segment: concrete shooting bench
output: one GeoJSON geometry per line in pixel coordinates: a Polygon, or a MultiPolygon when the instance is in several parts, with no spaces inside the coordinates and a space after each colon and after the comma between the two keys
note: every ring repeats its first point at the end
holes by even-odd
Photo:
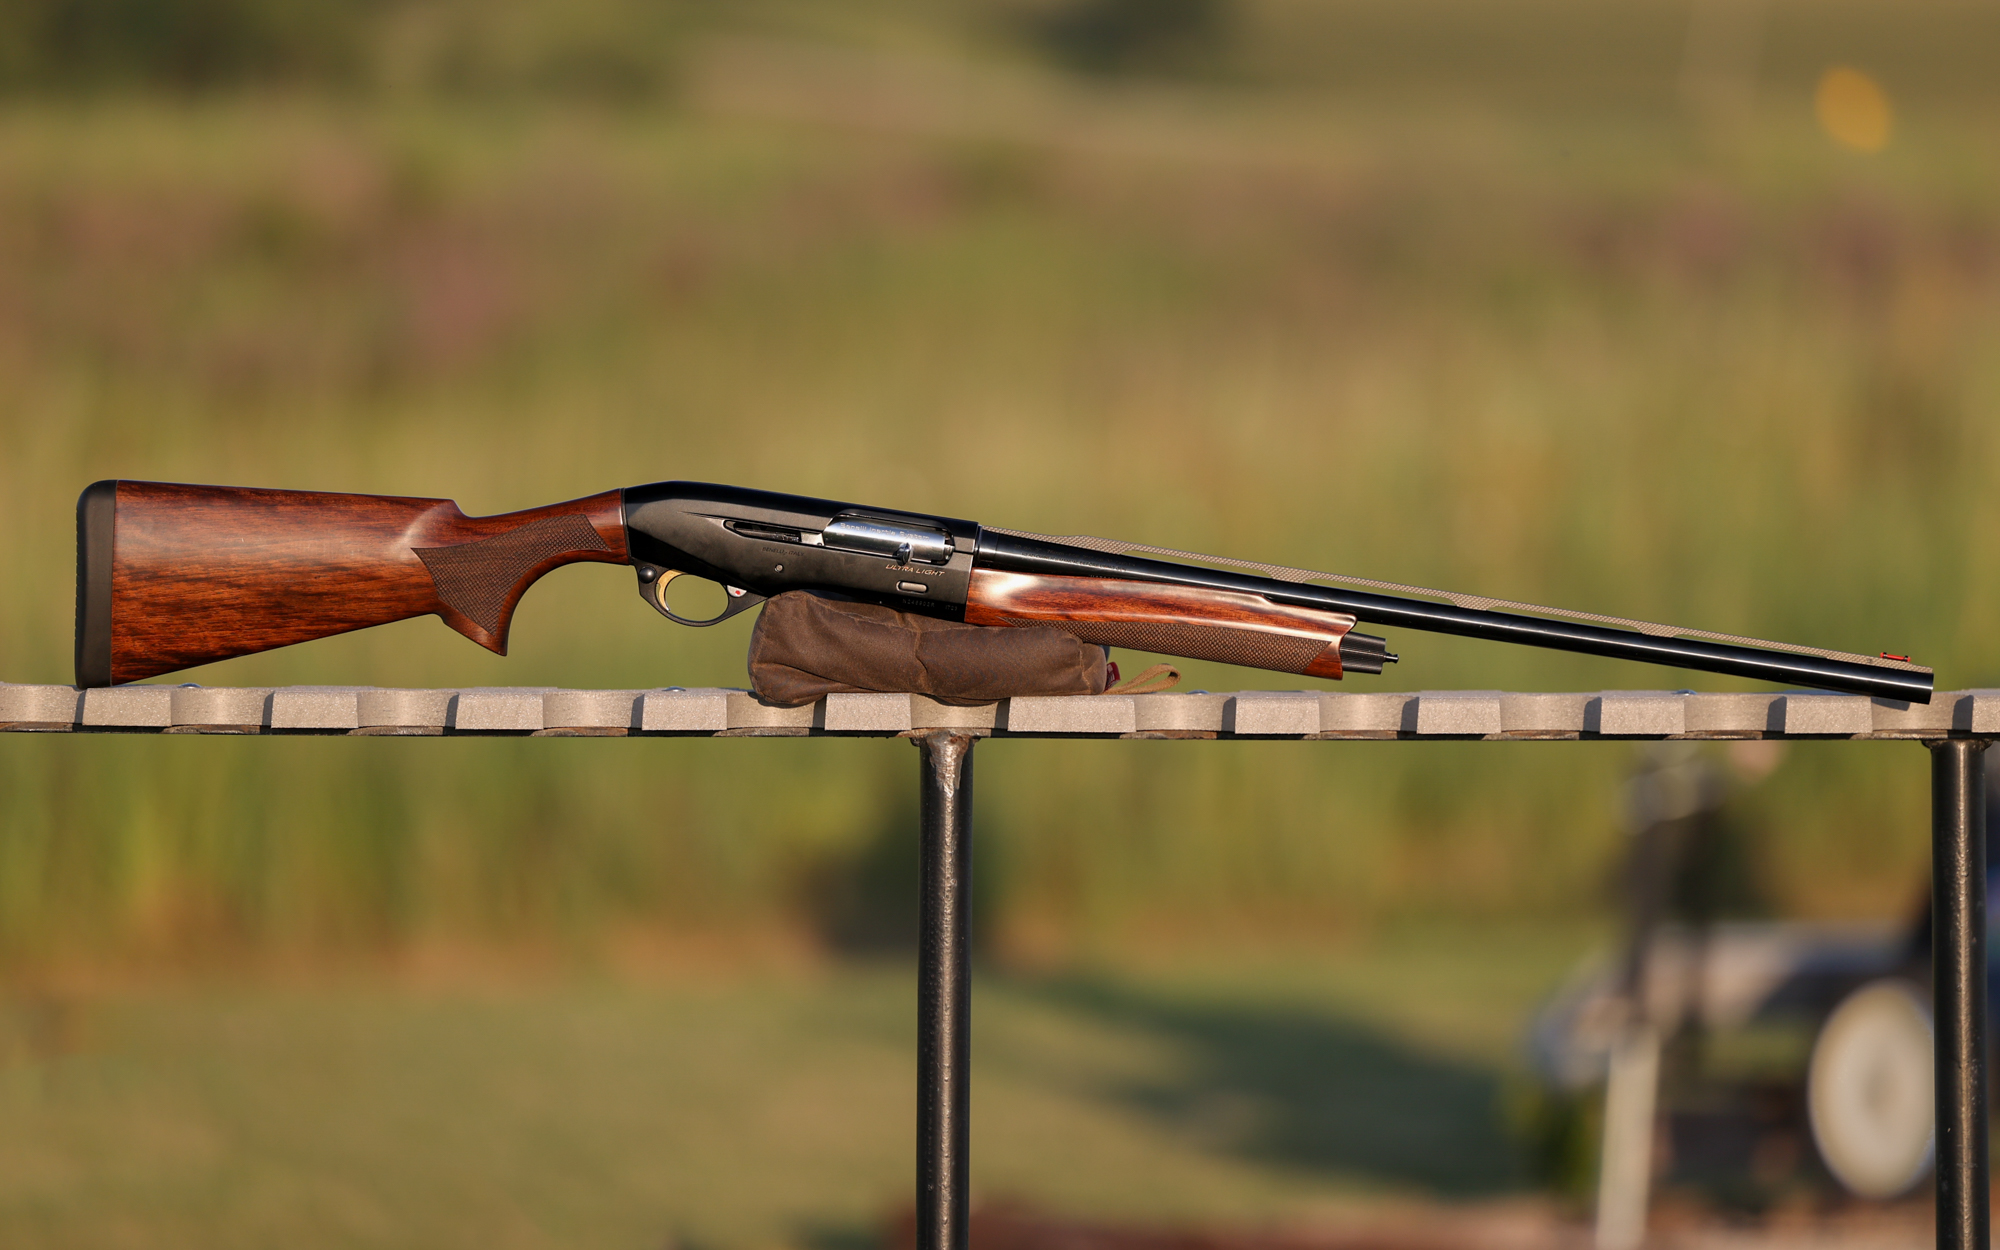
{"type": "Polygon", "coordinates": [[[2000,690],[1939,692],[1928,706],[1824,693],[1705,694],[1684,692],[1514,693],[1481,690],[1402,693],[1243,692],[1016,699],[964,709],[901,693],[837,695],[795,710],[765,706],[744,691],[724,689],[570,690],[547,688],[389,689],[342,687],[238,688],[140,685],[95,689],[0,683],[0,731],[390,736],[906,737],[921,751],[922,901],[919,985],[917,1224],[919,1250],[966,1250],[970,977],[968,927],[972,750],[981,738],[1084,738],[1214,740],[1589,741],[1777,739],[1914,742],[1930,750],[1936,1110],[1936,1245],[1951,1250],[1984,1250],[1988,1243],[1984,782],[1979,757],[2000,734],[2000,690]]]}

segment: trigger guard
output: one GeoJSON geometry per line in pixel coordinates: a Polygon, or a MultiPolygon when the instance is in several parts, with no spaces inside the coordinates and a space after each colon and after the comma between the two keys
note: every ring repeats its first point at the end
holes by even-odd
{"type": "Polygon", "coordinates": [[[748,609],[766,601],[766,597],[747,590],[722,584],[726,593],[727,601],[722,611],[714,617],[705,619],[692,619],[680,616],[667,607],[664,596],[667,585],[677,577],[690,575],[677,570],[658,570],[650,580],[645,577],[646,570],[642,569],[639,590],[642,598],[659,613],[675,623],[691,627],[704,627],[718,624],[748,609]]]}

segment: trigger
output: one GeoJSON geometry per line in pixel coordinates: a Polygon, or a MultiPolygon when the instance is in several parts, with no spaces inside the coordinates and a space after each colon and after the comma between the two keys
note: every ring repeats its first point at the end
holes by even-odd
{"type": "Polygon", "coordinates": [[[736,586],[723,585],[726,595],[723,609],[716,616],[702,620],[689,619],[672,611],[667,599],[667,587],[675,579],[685,575],[680,571],[641,563],[636,570],[640,596],[652,607],[662,615],[678,624],[697,627],[717,624],[766,601],[766,597],[736,586]]]}

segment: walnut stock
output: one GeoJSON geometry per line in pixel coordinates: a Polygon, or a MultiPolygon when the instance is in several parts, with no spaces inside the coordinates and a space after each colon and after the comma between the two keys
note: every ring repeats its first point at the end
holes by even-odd
{"type": "Polygon", "coordinates": [[[504,654],[512,613],[526,587],[556,567],[578,561],[629,562],[618,490],[546,507],[486,517],[468,517],[449,500],[116,481],[95,483],[79,498],[77,676],[80,687],[120,683],[430,613],[493,652],[504,654]]]}

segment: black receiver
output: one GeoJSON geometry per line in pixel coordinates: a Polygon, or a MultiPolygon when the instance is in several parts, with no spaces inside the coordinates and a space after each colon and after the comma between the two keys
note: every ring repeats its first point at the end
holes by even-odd
{"type": "Polygon", "coordinates": [[[671,619],[687,625],[713,625],[787,589],[823,590],[950,619],[962,619],[982,530],[973,522],[712,484],[667,482],[622,491],[630,554],[637,568],[641,597],[671,619]],[[706,620],[688,620],[667,608],[664,587],[678,574],[690,574],[723,584],[730,597],[722,613],[706,620]]]}

